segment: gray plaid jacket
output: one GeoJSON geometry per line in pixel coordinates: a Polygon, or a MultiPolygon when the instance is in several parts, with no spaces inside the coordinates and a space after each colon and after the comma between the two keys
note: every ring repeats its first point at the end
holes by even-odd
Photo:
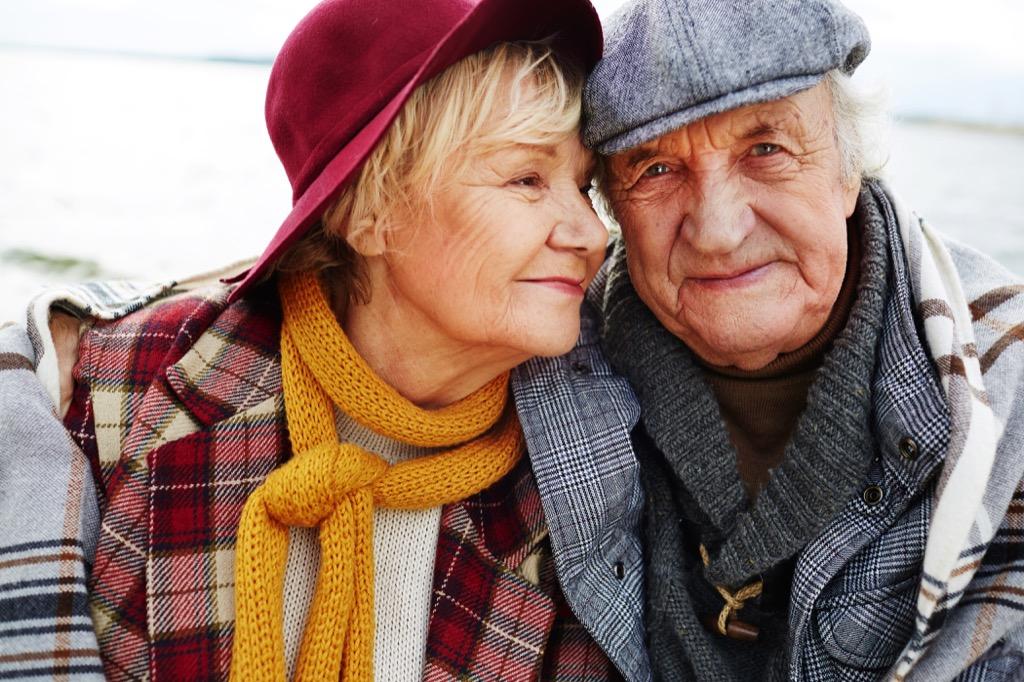
{"type": "MultiPolygon", "coordinates": [[[[950,437],[949,415],[935,370],[921,344],[913,312],[908,273],[898,236],[889,240],[894,269],[873,385],[875,456],[861,491],[878,486],[883,494],[856,494],[840,513],[798,556],[793,577],[789,619],[791,681],[878,680],[888,674],[913,632],[916,601],[931,516],[934,486],[950,437]]],[[[574,351],[560,358],[534,358],[515,371],[513,389],[538,484],[542,492],[561,584],[577,616],[630,680],[648,679],[651,674],[643,643],[643,573],[638,527],[643,497],[630,435],[640,416],[636,398],[624,380],[615,376],[600,352],[600,320],[593,300],[585,304],[581,337],[574,351]]],[[[957,677],[957,682],[1024,679],[1024,633],[1013,631],[957,677]]],[[[603,290],[603,271],[591,288],[591,293],[603,290]]]]}
{"type": "Polygon", "coordinates": [[[512,377],[512,389],[548,524],[558,578],[571,609],[628,681],[637,682],[652,678],[645,646],[643,623],[643,563],[639,528],[644,500],[636,458],[629,437],[639,418],[639,404],[627,381],[613,373],[600,348],[600,322],[593,307],[584,303],[580,338],[572,352],[558,358],[535,358],[514,370],[512,377]]]}

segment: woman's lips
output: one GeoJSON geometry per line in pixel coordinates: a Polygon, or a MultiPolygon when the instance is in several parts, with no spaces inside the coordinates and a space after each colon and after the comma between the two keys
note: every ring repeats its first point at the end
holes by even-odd
{"type": "Polygon", "coordinates": [[[770,262],[759,266],[729,273],[704,275],[699,277],[692,276],[686,279],[699,286],[711,289],[726,289],[742,287],[752,284],[761,279],[774,263],[770,262]]]}
{"type": "Polygon", "coordinates": [[[574,296],[581,297],[585,294],[582,285],[583,280],[565,277],[549,277],[547,278],[539,278],[520,280],[526,283],[540,285],[552,289],[556,291],[574,296]]]}

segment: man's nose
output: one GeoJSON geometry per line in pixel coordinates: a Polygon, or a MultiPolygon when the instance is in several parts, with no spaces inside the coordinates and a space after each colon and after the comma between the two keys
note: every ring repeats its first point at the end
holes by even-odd
{"type": "Polygon", "coordinates": [[[736,250],[753,230],[756,220],[754,212],[750,205],[750,199],[739,178],[731,178],[724,169],[697,177],[681,226],[681,234],[694,250],[709,255],[724,255],[736,250]]]}

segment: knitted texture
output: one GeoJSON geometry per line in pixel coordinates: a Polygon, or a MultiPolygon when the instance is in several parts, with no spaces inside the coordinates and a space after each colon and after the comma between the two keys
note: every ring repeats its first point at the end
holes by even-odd
{"type": "Polygon", "coordinates": [[[351,345],[333,317],[315,274],[284,276],[278,285],[284,316],[281,341],[282,379],[289,432],[295,457],[271,475],[247,500],[240,520],[236,564],[236,617],[231,674],[232,680],[278,680],[285,679],[282,594],[289,526],[319,526],[322,562],[314,598],[301,645],[295,678],[299,680],[324,679],[371,680],[373,667],[373,506],[419,510],[458,501],[484,490],[512,470],[522,453],[522,435],[513,413],[506,413],[508,374],[504,374],[461,401],[440,410],[428,411],[417,408],[378,378],[351,345]],[[379,457],[353,445],[337,443],[333,405],[367,427],[396,440],[425,447],[459,446],[441,453],[390,465],[379,457]]]}

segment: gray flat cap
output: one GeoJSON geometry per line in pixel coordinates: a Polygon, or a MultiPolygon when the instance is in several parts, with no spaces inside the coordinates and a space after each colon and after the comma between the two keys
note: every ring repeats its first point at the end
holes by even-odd
{"type": "Polygon", "coordinates": [[[632,0],[607,22],[604,57],[589,76],[584,95],[584,142],[602,154],[613,154],[646,142],[704,117],[755,103],[782,98],[816,85],[828,71],[839,68],[851,74],[869,53],[870,37],[860,17],[833,0],[632,0]]]}

